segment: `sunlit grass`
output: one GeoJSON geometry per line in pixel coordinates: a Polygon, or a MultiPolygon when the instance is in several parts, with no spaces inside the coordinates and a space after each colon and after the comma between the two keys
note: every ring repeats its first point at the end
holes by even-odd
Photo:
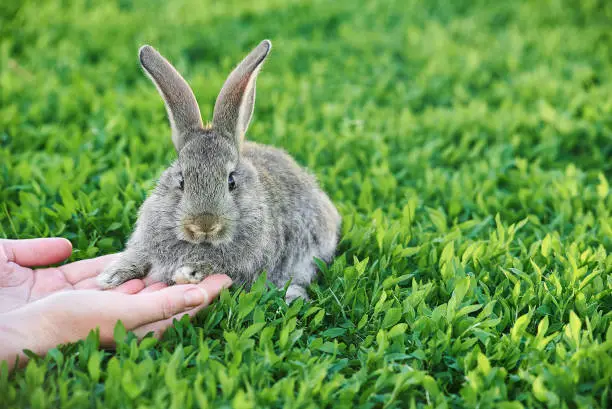
{"type": "Polygon", "coordinates": [[[602,408],[609,405],[612,374],[612,119],[612,3],[606,1],[512,2],[491,5],[481,2],[230,1],[102,1],[10,1],[0,7],[0,237],[63,236],[74,242],[74,260],[121,250],[135,222],[137,210],[158,175],[175,156],[162,100],[140,70],[136,55],[140,44],[151,43],[174,63],[192,85],[206,120],[210,119],[215,97],[231,68],[264,37],[275,45],[259,80],[255,116],[247,138],[284,148],[317,175],[343,215],[343,236],[336,259],[310,288],[312,302],[285,305],[281,289],[267,290],[264,276],[249,294],[233,289],[193,322],[180,322],[159,342],[148,338],[140,343],[118,327],[118,351],[101,351],[93,334],[86,342],[61,347],[10,376],[0,370],[0,407],[141,407],[180,408],[329,407],[602,408]]]}

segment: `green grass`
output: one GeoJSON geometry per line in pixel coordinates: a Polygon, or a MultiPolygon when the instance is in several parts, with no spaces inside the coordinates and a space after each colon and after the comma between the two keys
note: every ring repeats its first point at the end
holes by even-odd
{"type": "Polygon", "coordinates": [[[313,408],[322,407],[609,408],[612,396],[612,2],[604,0],[503,2],[489,5],[484,1],[222,1],[164,1],[10,0],[0,6],[0,237],[63,236],[73,241],[76,260],[121,250],[136,218],[137,209],[161,171],[175,157],[162,100],[138,66],[137,47],[149,42],[167,56],[190,81],[206,118],[210,119],[215,97],[231,68],[261,39],[270,37],[275,47],[258,81],[258,102],[248,138],[284,148],[315,172],[345,218],[337,258],[310,288],[312,302],[285,305],[281,290],[267,290],[263,277],[249,294],[233,289],[191,323],[181,321],[160,341],[138,341],[118,329],[118,351],[101,351],[93,334],[86,342],[61,347],[12,375],[0,370],[0,407],[74,407],[245,408],[262,407],[313,408]]]}

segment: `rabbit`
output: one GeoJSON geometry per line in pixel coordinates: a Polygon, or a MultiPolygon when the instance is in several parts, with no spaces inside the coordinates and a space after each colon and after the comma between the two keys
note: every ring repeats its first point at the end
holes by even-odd
{"type": "Polygon", "coordinates": [[[98,276],[98,284],[105,289],[115,287],[131,279],[148,277],[168,284],[197,283],[212,273],[224,273],[248,288],[261,272],[266,271],[271,282],[281,288],[290,280],[285,296],[288,303],[298,297],[308,299],[306,288],[316,275],[315,257],[329,263],[334,255],[341,224],[341,217],[329,197],[320,189],[314,176],[302,168],[283,150],[243,140],[254,111],[256,77],[271,49],[271,41],[264,40],[246,56],[227,78],[216,100],[211,124],[204,127],[196,99],[190,87],[174,67],[151,46],[142,46],[139,51],[140,63],[163,98],[170,122],[172,139],[179,158],[159,177],[157,185],[140,207],[135,228],[127,243],[125,251],[98,276]]]}

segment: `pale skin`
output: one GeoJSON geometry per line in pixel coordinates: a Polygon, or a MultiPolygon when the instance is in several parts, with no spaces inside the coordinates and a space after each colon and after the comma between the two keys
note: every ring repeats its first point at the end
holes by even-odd
{"type": "Polygon", "coordinates": [[[113,334],[117,321],[121,320],[125,327],[141,338],[151,331],[157,338],[171,325],[174,319],[179,319],[186,314],[192,316],[210,303],[225,288],[231,286],[231,279],[225,275],[211,275],[198,284],[173,285],[169,287],[162,283],[139,279],[133,279],[110,291],[101,291],[96,282],[96,276],[118,255],[110,255],[50,268],[34,269],[30,267],[43,266],[59,263],[70,256],[73,248],[68,240],[57,238],[47,239],[11,240],[0,239],[0,362],[6,360],[12,370],[18,357],[20,366],[28,360],[22,350],[27,349],[41,355],[60,344],[75,342],[85,338],[92,329],[99,328],[101,346],[112,347],[114,343],[113,334]]]}

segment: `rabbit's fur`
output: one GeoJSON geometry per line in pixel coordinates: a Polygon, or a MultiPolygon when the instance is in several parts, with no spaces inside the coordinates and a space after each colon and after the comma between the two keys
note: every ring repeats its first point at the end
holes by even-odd
{"type": "Polygon", "coordinates": [[[191,89],[177,71],[151,46],[143,46],[139,52],[141,64],[164,99],[172,130],[172,138],[179,158],[162,174],[156,187],[141,207],[135,229],[120,257],[99,275],[98,283],[105,288],[115,287],[130,279],[148,276],[167,283],[194,283],[213,273],[226,273],[237,283],[249,285],[263,271],[267,271],[269,279],[279,287],[292,280],[286,295],[288,301],[298,297],[308,298],[305,289],[316,274],[315,257],[327,261],[331,260],[336,247],[341,219],[335,207],[313,177],[303,169],[283,150],[243,141],[254,107],[256,77],[271,48],[271,43],[267,39],[256,47],[228,77],[216,101],[211,127],[203,126],[197,102],[191,89]]]}

